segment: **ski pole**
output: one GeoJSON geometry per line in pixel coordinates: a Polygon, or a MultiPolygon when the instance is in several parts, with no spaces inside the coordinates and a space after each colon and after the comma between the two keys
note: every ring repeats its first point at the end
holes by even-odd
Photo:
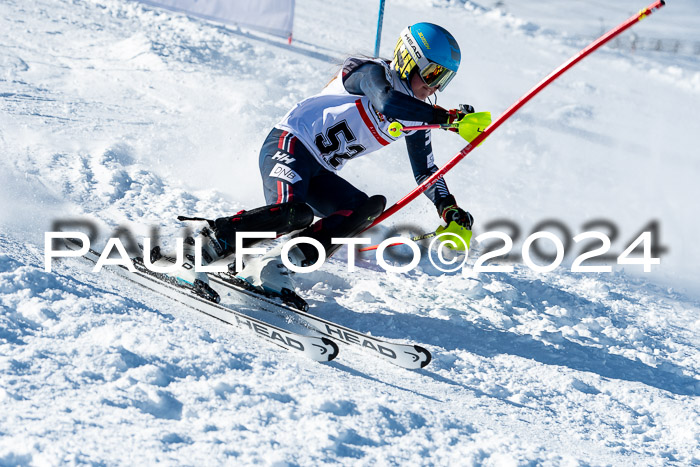
{"type": "Polygon", "coordinates": [[[396,121],[390,124],[388,128],[389,134],[394,137],[399,137],[402,132],[407,132],[416,130],[431,129],[442,129],[447,130],[451,129],[455,131],[468,142],[472,141],[487,127],[491,124],[491,116],[490,112],[472,112],[464,116],[461,120],[450,123],[436,124],[429,124],[414,126],[403,126],[400,122],[396,121]]]}
{"type": "MultiPolygon", "coordinates": [[[[410,238],[410,240],[415,242],[435,237],[437,235],[437,231],[432,232],[416,236],[410,238]]],[[[376,250],[379,246],[378,244],[376,245],[370,246],[358,249],[360,252],[376,250]]],[[[398,243],[393,243],[388,245],[387,247],[391,247],[404,244],[400,242],[396,242],[398,243]]]]}
{"type": "Polygon", "coordinates": [[[489,126],[479,134],[457,154],[440,169],[375,219],[374,221],[366,230],[380,223],[404,207],[414,199],[433,185],[509,118],[543,89],[584,58],[618,35],[664,6],[665,0],[658,0],[653,3],[625,21],[599,37],[552,72],[511,106],[489,126]]]}
{"type": "MultiPolygon", "coordinates": [[[[468,249],[472,235],[472,231],[468,228],[458,224],[451,220],[446,226],[439,226],[435,231],[408,238],[409,240],[414,242],[432,238],[443,235],[449,235],[460,240],[464,247],[463,249],[452,240],[453,246],[448,247],[451,249],[455,249],[464,251],[468,249]]],[[[366,251],[375,250],[379,247],[379,245],[375,245],[359,249],[360,252],[366,251]]],[[[387,245],[387,247],[391,247],[403,244],[402,242],[398,242],[387,245]]]]}
{"type": "Polygon", "coordinates": [[[404,126],[397,122],[393,122],[388,128],[389,133],[393,136],[399,136],[400,132],[407,132],[416,130],[433,129],[448,129],[455,128],[459,125],[456,123],[434,124],[429,124],[414,126],[404,126]]]}

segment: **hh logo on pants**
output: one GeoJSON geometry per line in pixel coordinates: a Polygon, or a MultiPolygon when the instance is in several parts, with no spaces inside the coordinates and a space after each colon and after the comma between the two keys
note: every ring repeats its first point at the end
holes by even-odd
{"type": "Polygon", "coordinates": [[[277,163],[273,168],[269,175],[273,177],[279,178],[287,181],[292,184],[297,182],[302,179],[295,171],[288,167],[282,164],[277,163]]]}
{"type": "Polygon", "coordinates": [[[278,150],[274,156],[272,156],[273,161],[274,159],[283,163],[289,164],[295,161],[295,158],[290,157],[286,154],[278,150]]]}

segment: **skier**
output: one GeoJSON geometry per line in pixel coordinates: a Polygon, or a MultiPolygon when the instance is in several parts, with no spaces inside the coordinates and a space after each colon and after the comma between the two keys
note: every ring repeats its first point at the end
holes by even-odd
{"type": "MultiPolygon", "coordinates": [[[[370,225],[385,209],[386,199],[380,195],[369,196],[339,176],[337,172],[350,160],[373,152],[401,138],[389,135],[388,126],[396,120],[405,126],[455,122],[474,111],[471,105],[449,110],[423,102],[438,91],[443,91],[457,72],[461,57],[459,46],[453,36],[442,27],[429,23],[418,23],[404,29],[396,44],[392,61],[352,57],[346,59],[340,71],[320,93],[297,103],[269,133],[260,152],[259,164],[267,206],[210,221],[214,231],[203,248],[205,262],[232,254],[236,231],[274,231],[281,235],[301,230],[297,235],[316,239],[322,244],[328,257],[340,246],[330,243],[333,237],[353,237],[370,225]],[[312,224],[315,215],[322,219],[312,224]]],[[[295,296],[292,280],[280,257],[282,244],[263,255],[250,260],[236,275],[258,289],[284,297],[295,296]]],[[[433,161],[430,130],[418,130],[405,133],[408,154],[416,182],[420,184],[438,170],[433,161]]],[[[442,219],[471,229],[473,217],[458,205],[442,178],[424,193],[431,199],[442,219]]],[[[289,260],[298,267],[314,264],[319,257],[315,246],[303,243],[289,250],[289,260]]]]}

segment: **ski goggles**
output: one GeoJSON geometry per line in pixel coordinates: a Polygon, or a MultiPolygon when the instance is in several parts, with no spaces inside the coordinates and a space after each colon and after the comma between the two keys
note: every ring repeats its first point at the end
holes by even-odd
{"type": "Polygon", "coordinates": [[[427,67],[420,69],[420,75],[425,84],[430,87],[438,87],[438,89],[443,90],[456,74],[455,72],[441,65],[434,63],[430,63],[427,67]]]}

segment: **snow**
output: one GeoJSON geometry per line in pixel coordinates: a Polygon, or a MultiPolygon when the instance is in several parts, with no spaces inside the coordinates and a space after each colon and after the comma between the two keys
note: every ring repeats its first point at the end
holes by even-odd
{"type": "MultiPolygon", "coordinates": [[[[90,219],[101,228],[97,247],[122,226],[141,236],[156,226],[166,244],[183,231],[177,214],[218,216],[263,204],[256,157],[267,131],[297,101],[320,90],[348,53],[372,54],[377,2],[297,1],[294,44],[122,0],[6,0],[0,3],[0,201],[0,465],[111,464],[462,465],[700,465],[700,277],[695,239],[700,223],[694,209],[699,169],[694,131],[700,97],[700,61],[696,52],[698,2],[676,0],[632,29],[640,44],[633,51],[624,40],[587,58],[527,105],[447,176],[448,186],[476,218],[475,237],[497,220],[510,220],[520,229],[514,253],[541,220],[556,219],[575,236],[595,219],[604,232],[618,231],[610,253],[619,254],[650,221],[657,219],[665,252],[649,274],[639,266],[616,267],[612,273],[572,273],[569,266],[580,252],[574,247],[557,270],[540,275],[515,258],[514,272],[440,274],[423,259],[419,269],[405,274],[384,273],[367,254],[354,275],[347,272],[342,251],[320,271],[299,277],[300,290],[316,314],[375,336],[426,345],[435,360],[422,371],[406,371],[344,346],[334,363],[316,364],[118,279],[107,271],[95,275],[80,260],[55,261],[52,273],[44,272],[43,235],[56,219],[90,219]],[[678,51],[647,46],[660,39],[680,41],[678,51]]],[[[448,107],[464,101],[496,115],[600,32],[640,10],[644,2],[394,1],[387,4],[381,53],[390,56],[395,35],[408,23],[433,20],[454,33],[464,50],[463,68],[438,102],[448,107]]],[[[341,174],[370,194],[383,193],[394,203],[414,186],[402,144],[348,165],[341,174]]],[[[438,220],[430,203],[421,197],[387,222],[387,226],[423,232],[434,229],[438,220]]],[[[433,135],[437,164],[444,163],[464,145],[452,134],[433,135]]],[[[281,320],[258,310],[243,309],[257,318],[281,320]]]]}

